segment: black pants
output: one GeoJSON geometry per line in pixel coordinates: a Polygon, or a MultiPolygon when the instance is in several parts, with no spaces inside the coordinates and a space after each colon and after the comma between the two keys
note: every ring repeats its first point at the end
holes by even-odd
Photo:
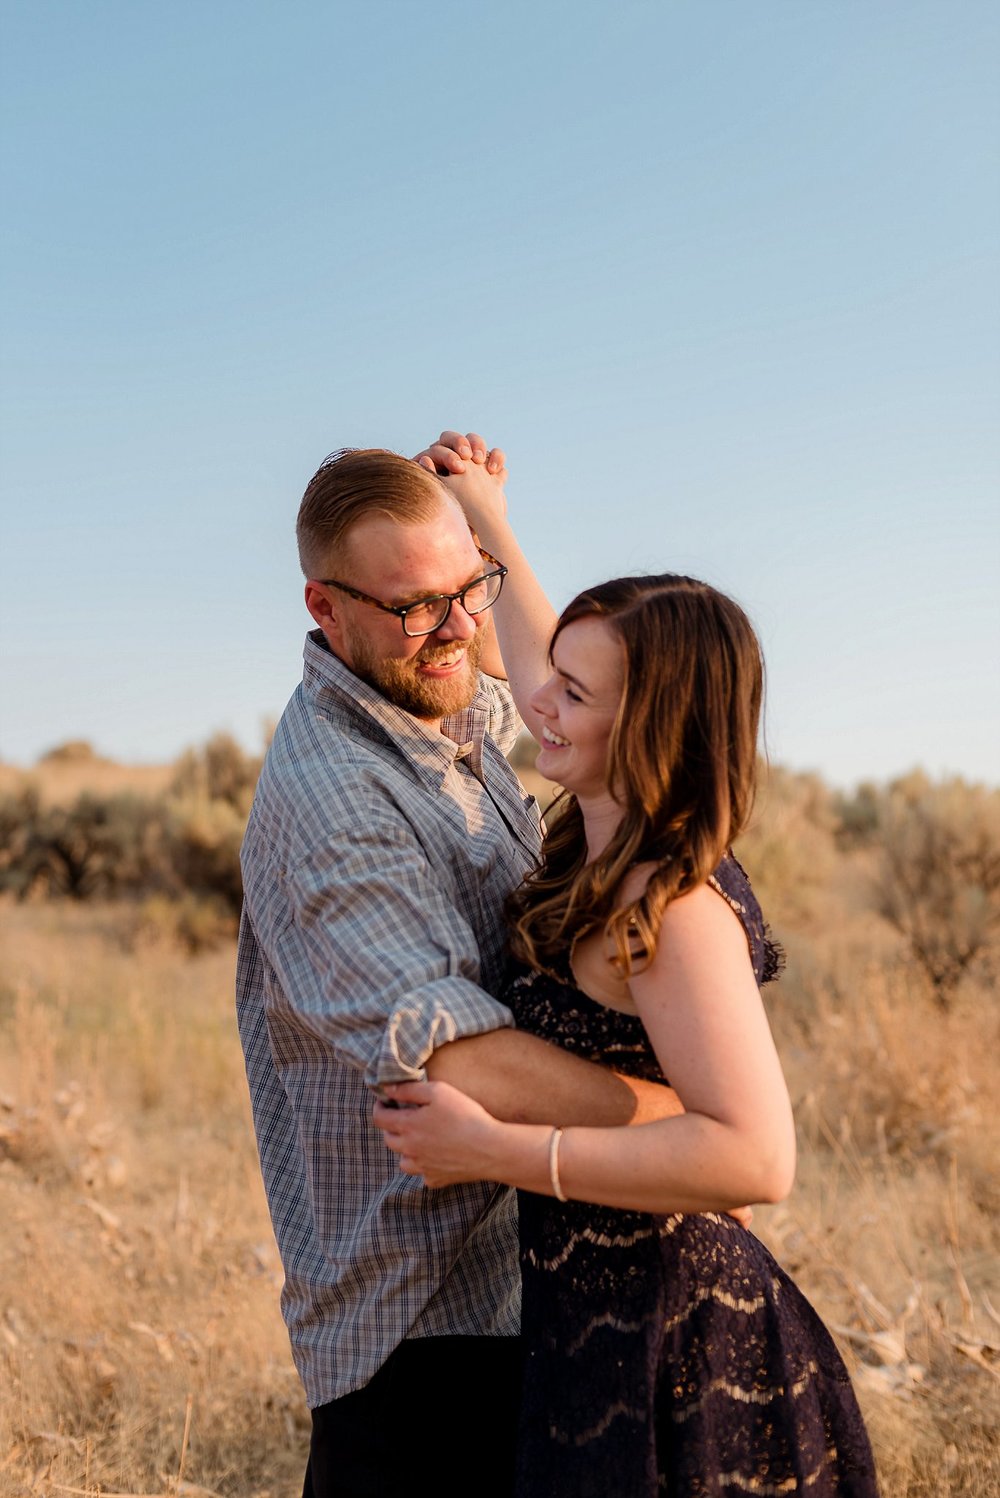
{"type": "Polygon", "coordinates": [[[517,1338],[446,1336],[404,1341],[364,1388],[313,1410],[311,1447],[302,1498],[414,1498],[414,1494],[431,1491],[438,1498],[511,1498],[522,1366],[521,1342],[517,1338]]]}

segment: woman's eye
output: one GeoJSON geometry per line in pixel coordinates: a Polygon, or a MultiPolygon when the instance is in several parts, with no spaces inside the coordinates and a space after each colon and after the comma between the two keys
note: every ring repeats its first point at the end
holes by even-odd
{"type": "Polygon", "coordinates": [[[564,690],[566,695],[571,701],[578,702],[582,702],[582,697],[574,691],[567,685],[564,690]]]}

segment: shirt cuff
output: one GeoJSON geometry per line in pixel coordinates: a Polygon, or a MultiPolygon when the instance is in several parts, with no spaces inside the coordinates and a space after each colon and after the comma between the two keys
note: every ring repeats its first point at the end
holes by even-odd
{"type": "Polygon", "coordinates": [[[436,981],[410,993],[386,1019],[382,1043],[366,1075],[367,1084],[375,1087],[389,1083],[425,1080],[425,1064],[431,1054],[442,1046],[457,1040],[513,1026],[513,1016],[508,1008],[465,979],[451,977],[436,981]]]}

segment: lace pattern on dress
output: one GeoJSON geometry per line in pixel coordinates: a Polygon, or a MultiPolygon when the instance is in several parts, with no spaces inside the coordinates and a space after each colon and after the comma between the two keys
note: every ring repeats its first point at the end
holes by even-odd
{"type": "MultiPolygon", "coordinates": [[[[527,1356],[519,1447],[517,1498],[654,1498],[664,1491],[686,1498],[733,1498],[739,1494],[801,1495],[805,1498],[878,1498],[870,1449],[844,1364],[819,1317],[757,1238],[730,1218],[716,1213],[652,1215],[519,1192],[524,1338],[527,1356]]],[[[505,995],[520,1028],[625,1075],[664,1079],[639,1015],[608,1008],[577,989],[567,959],[561,976],[522,969],[512,974],[505,995]]],[[[773,971],[766,926],[745,874],[734,858],[724,860],[711,882],[743,923],[758,983],[773,971]]]]}

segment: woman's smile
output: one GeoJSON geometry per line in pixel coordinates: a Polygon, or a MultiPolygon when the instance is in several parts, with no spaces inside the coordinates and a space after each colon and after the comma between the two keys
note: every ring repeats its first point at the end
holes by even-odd
{"type": "Polygon", "coordinates": [[[569,624],[556,636],[551,653],[552,675],[533,695],[532,706],[542,721],[539,736],[540,748],[537,764],[538,771],[575,794],[587,798],[602,797],[607,789],[608,744],[617,717],[623,686],[624,667],[621,639],[607,622],[597,617],[584,617],[569,624]]]}

